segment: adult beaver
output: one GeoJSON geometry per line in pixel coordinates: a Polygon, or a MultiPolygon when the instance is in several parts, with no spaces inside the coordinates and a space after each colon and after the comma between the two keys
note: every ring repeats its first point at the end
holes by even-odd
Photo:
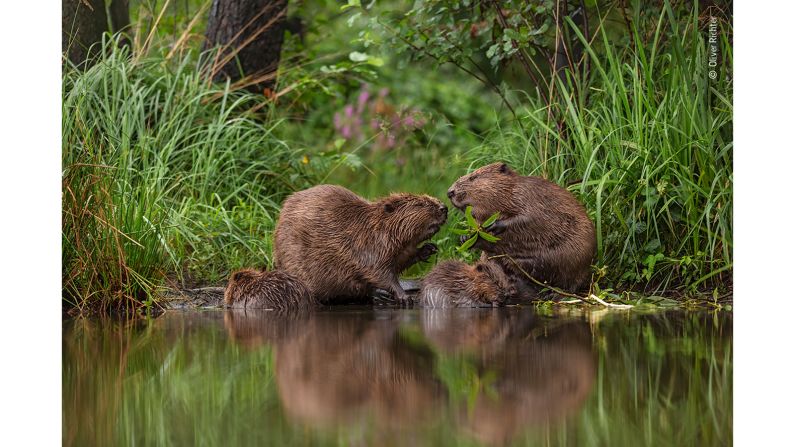
{"type": "Polygon", "coordinates": [[[321,303],[327,303],[338,297],[366,297],[378,289],[385,290],[402,303],[408,300],[408,296],[398,282],[398,273],[419,261],[426,260],[438,250],[432,243],[420,244],[435,234],[446,221],[447,207],[440,201],[429,196],[399,193],[371,202],[340,186],[320,185],[293,194],[285,200],[275,231],[274,250],[276,267],[298,278],[308,289],[311,295],[321,303]]]}
{"type": "Polygon", "coordinates": [[[480,222],[499,211],[500,217],[488,230],[501,239],[492,243],[481,239],[474,245],[489,256],[505,256],[493,258],[522,285],[532,290],[536,288],[521,270],[534,278],[562,289],[575,292],[588,285],[590,277],[590,266],[595,254],[596,243],[594,227],[583,206],[569,191],[541,177],[519,175],[504,163],[495,163],[480,168],[458,179],[446,193],[454,206],[462,210],[471,205],[473,217],[480,222]]]}
{"type": "Polygon", "coordinates": [[[294,276],[281,270],[270,271],[247,269],[243,269],[232,273],[229,280],[224,293],[224,302],[227,307],[236,308],[263,308],[280,310],[298,308],[315,304],[314,298],[304,284],[294,276]]]}
{"type": "Polygon", "coordinates": [[[515,291],[508,278],[499,265],[491,261],[480,261],[473,265],[469,265],[463,262],[449,260],[438,264],[422,281],[417,303],[423,307],[441,308],[446,307],[496,307],[504,303],[515,291]]]}

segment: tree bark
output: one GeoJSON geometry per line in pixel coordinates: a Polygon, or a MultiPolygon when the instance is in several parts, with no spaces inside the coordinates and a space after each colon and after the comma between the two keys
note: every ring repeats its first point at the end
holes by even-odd
{"type": "Polygon", "coordinates": [[[93,53],[89,53],[93,44],[101,42],[103,33],[109,29],[104,0],[62,0],[62,53],[73,63],[79,66],[84,65],[89,66],[99,49],[94,46],[93,53]]]}
{"type": "Polygon", "coordinates": [[[228,78],[234,81],[244,79],[243,84],[251,91],[262,92],[266,89],[272,89],[275,83],[275,75],[279,64],[281,48],[283,41],[288,0],[214,0],[209,15],[206,33],[205,49],[216,47],[222,48],[214,60],[211,75],[216,82],[224,81],[228,78]]]}
{"type": "Polygon", "coordinates": [[[114,33],[125,33],[119,37],[118,45],[121,47],[129,47],[131,42],[128,35],[130,30],[129,0],[112,0],[109,6],[108,12],[110,21],[111,31],[114,33]]]}
{"type": "Polygon", "coordinates": [[[109,6],[109,17],[113,33],[124,32],[128,31],[130,25],[129,4],[129,0],[112,0],[109,6]]]}

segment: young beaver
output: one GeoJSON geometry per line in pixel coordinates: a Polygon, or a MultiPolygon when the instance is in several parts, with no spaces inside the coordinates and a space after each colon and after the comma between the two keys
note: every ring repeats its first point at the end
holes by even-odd
{"type": "MultiPolygon", "coordinates": [[[[480,239],[474,246],[483,250],[488,256],[509,255],[523,270],[536,279],[565,290],[576,292],[588,284],[590,277],[590,266],[595,254],[596,243],[594,227],[583,206],[569,191],[543,178],[532,176],[521,176],[503,163],[495,163],[480,168],[469,174],[458,179],[448,191],[448,196],[455,207],[463,210],[471,204],[473,217],[481,223],[497,211],[501,217],[487,230],[501,239],[493,243],[480,239]]],[[[518,284],[531,290],[538,288],[506,257],[494,258],[511,277],[518,280],[518,284]]]]}
{"type": "Polygon", "coordinates": [[[396,194],[371,202],[342,187],[333,185],[320,185],[293,194],[285,200],[275,231],[274,250],[276,267],[296,277],[306,285],[313,297],[323,304],[337,297],[366,297],[377,288],[386,291],[399,301],[408,301],[408,296],[397,281],[399,273],[416,262],[427,259],[437,251],[435,244],[427,243],[418,248],[419,244],[434,235],[446,221],[447,207],[438,200],[427,195],[396,194]]]}
{"type": "Polygon", "coordinates": [[[227,307],[240,308],[292,309],[315,304],[314,299],[304,284],[293,276],[280,270],[270,271],[260,271],[252,269],[243,269],[232,273],[224,293],[224,302],[227,307]]]}
{"type": "Polygon", "coordinates": [[[510,285],[510,281],[499,265],[490,261],[480,261],[473,265],[469,265],[463,262],[448,260],[439,264],[422,280],[418,300],[420,306],[437,308],[442,307],[495,307],[502,304],[515,293],[515,289],[510,285]]]}

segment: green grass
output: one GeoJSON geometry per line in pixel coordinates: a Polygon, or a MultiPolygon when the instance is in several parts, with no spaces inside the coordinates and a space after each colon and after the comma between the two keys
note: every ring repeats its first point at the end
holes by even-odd
{"type": "Polygon", "coordinates": [[[318,180],[315,174],[303,166],[298,155],[272,134],[278,122],[260,117],[254,109],[262,106],[262,97],[226,90],[224,85],[207,84],[191,54],[171,62],[160,56],[144,57],[137,61],[125,51],[114,51],[85,73],[70,69],[63,76],[63,283],[66,301],[81,308],[88,305],[139,306],[155,286],[164,284],[165,277],[195,276],[202,281],[218,281],[232,268],[270,263],[270,237],[281,201],[288,193],[306,187],[318,180]]]}

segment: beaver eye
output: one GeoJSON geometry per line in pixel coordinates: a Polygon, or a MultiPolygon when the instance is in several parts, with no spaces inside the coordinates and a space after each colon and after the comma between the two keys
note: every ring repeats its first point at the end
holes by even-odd
{"type": "Polygon", "coordinates": [[[474,181],[478,176],[476,175],[472,175],[469,180],[472,181],[474,181]]]}

